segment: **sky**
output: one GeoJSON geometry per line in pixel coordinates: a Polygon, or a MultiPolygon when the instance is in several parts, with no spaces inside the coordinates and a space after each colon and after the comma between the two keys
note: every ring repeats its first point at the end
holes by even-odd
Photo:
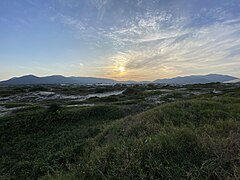
{"type": "Polygon", "coordinates": [[[53,75],[99,77],[111,78],[118,80],[152,80],[179,76],[215,73],[232,75],[240,78],[240,0],[0,0],[0,80],[23,75],[32,74],[40,76],[53,75]]]}

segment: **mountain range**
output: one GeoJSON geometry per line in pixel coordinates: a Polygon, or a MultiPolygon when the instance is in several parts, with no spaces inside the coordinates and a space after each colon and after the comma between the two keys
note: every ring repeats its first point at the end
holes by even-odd
{"type": "Polygon", "coordinates": [[[167,79],[158,79],[154,81],[143,81],[139,82],[135,81],[118,81],[111,79],[104,78],[86,77],[67,77],[59,75],[47,76],[43,77],[39,77],[32,75],[28,75],[19,77],[15,77],[5,81],[0,81],[0,85],[27,85],[48,84],[115,84],[119,83],[124,84],[140,84],[138,83],[145,84],[149,83],[160,84],[183,84],[181,85],[190,84],[202,84],[216,82],[223,82],[232,81],[238,79],[238,78],[231,76],[227,75],[215,74],[210,74],[206,75],[194,75],[190,76],[178,77],[167,79]]]}
{"type": "Polygon", "coordinates": [[[161,84],[195,84],[203,84],[217,82],[222,82],[231,81],[237,79],[236,77],[231,76],[227,75],[215,74],[209,74],[207,75],[194,75],[190,76],[178,77],[167,79],[160,79],[153,81],[154,83],[161,84]]]}

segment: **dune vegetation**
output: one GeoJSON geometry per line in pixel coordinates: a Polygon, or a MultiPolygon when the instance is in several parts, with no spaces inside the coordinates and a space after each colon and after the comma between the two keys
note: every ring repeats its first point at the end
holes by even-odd
{"type": "MultiPolygon", "coordinates": [[[[113,103],[109,104],[110,100],[104,99],[107,104],[90,107],[74,108],[63,108],[53,103],[47,109],[37,108],[24,111],[0,119],[1,150],[0,169],[1,179],[129,179],[240,179],[240,88],[225,90],[223,94],[206,94],[185,99],[178,99],[173,102],[167,102],[139,113],[126,106],[113,103]]],[[[136,93],[129,90],[131,97],[136,93]]],[[[140,94],[139,97],[144,95],[139,90],[140,94]]],[[[94,98],[88,101],[96,101],[94,98]]]]}

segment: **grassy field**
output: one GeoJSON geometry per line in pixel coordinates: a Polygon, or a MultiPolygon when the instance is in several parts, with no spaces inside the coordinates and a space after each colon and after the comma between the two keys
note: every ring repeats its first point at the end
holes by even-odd
{"type": "MultiPolygon", "coordinates": [[[[157,87],[153,86],[117,87],[117,89],[126,89],[122,95],[99,98],[92,98],[79,103],[94,103],[94,107],[86,107],[66,108],[65,104],[76,104],[76,102],[64,101],[46,101],[30,104],[28,109],[18,111],[4,117],[0,118],[0,152],[1,156],[0,163],[0,179],[240,179],[240,89],[236,86],[229,86],[218,84],[209,84],[207,85],[194,85],[182,87],[157,87]],[[213,93],[214,89],[222,93],[213,93]]],[[[2,103],[11,107],[22,106],[21,102],[2,103]]],[[[74,92],[83,91],[74,87],[74,92]]],[[[22,86],[21,93],[27,91],[22,86]]],[[[4,97],[6,97],[7,91],[4,91],[4,97]]],[[[96,89],[90,90],[95,93],[96,89]]],[[[58,86],[57,91],[60,91],[58,86]]]]}

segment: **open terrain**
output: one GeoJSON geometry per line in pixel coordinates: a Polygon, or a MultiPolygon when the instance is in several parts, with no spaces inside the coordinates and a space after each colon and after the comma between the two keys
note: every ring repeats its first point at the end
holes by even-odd
{"type": "Polygon", "coordinates": [[[240,0],[34,0],[0,0],[0,180],[183,180],[240,180],[240,9],[240,0]]]}
{"type": "Polygon", "coordinates": [[[209,84],[183,85],[176,86],[151,84],[133,85],[76,85],[36,85],[14,86],[0,86],[0,93],[0,179],[182,179],[240,179],[240,84],[233,84],[211,83],[209,84]]]}

